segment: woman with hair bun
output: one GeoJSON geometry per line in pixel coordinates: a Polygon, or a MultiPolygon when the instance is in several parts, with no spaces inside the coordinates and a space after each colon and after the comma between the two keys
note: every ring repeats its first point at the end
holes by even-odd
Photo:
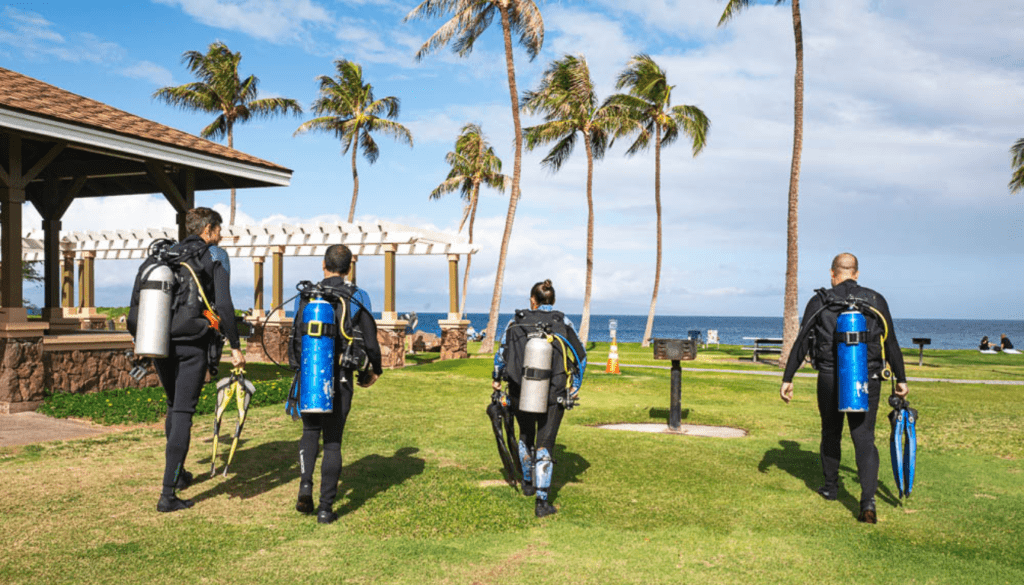
{"type": "MultiPolygon", "coordinates": [[[[564,412],[575,405],[586,366],[586,352],[579,340],[572,323],[563,313],[554,310],[555,291],[550,279],[534,284],[529,297],[530,310],[517,310],[501,337],[501,344],[494,357],[493,390],[500,393],[503,379],[508,382],[508,403],[520,427],[518,447],[523,473],[523,495],[536,495],[535,516],[542,517],[556,513],[557,509],[549,501],[553,465],[552,452],[564,412]],[[521,404],[523,380],[535,385],[546,380],[548,385],[545,409],[543,395],[539,409],[530,399],[530,405],[521,404]],[[550,343],[550,365],[537,366],[535,359],[527,355],[527,342],[539,338],[550,343]]],[[[540,345],[546,355],[546,346],[540,345]]]]}

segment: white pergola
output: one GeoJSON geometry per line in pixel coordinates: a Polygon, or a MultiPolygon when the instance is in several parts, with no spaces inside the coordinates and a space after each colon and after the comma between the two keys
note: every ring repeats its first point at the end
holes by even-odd
{"type": "MultiPolygon", "coordinates": [[[[477,253],[479,246],[469,244],[467,237],[380,221],[369,222],[321,222],[295,225],[285,224],[250,226],[222,226],[222,240],[219,245],[232,257],[253,258],[256,293],[254,315],[263,314],[263,265],[267,256],[272,257],[273,275],[273,306],[278,306],[283,299],[283,258],[287,256],[322,257],[330,245],[343,244],[349,247],[355,259],[361,256],[385,256],[385,300],[382,321],[394,321],[397,317],[395,309],[395,256],[445,255],[449,265],[449,319],[459,320],[457,275],[459,255],[477,253]]],[[[80,306],[94,307],[94,260],[140,260],[146,257],[150,244],[159,239],[176,239],[180,233],[177,227],[126,230],[83,231],[64,234],[59,241],[64,259],[62,290],[62,302],[65,307],[73,306],[74,273],[72,265],[78,263],[80,298],[80,306]]],[[[24,261],[40,261],[45,255],[42,230],[33,230],[23,239],[22,256],[24,261]]],[[[355,281],[355,263],[350,277],[355,281]]]]}

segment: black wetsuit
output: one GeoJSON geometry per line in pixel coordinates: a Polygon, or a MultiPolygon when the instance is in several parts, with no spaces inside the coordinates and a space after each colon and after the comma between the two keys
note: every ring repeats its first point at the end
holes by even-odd
{"type": "MultiPolygon", "coordinates": [[[[815,369],[819,371],[817,382],[817,402],[822,425],[820,448],[822,469],[826,488],[833,490],[837,487],[841,453],[841,438],[845,418],[849,423],[861,486],[861,507],[872,501],[877,490],[879,459],[874,433],[881,391],[881,372],[884,366],[881,355],[883,326],[873,311],[866,311],[865,318],[868,330],[869,412],[839,412],[834,334],[837,316],[843,309],[824,309],[813,321],[809,318],[823,306],[822,300],[817,294],[807,304],[801,326],[800,345],[793,348],[789,356],[782,382],[790,382],[810,350],[815,369]],[[814,336],[804,334],[807,328],[813,328],[814,336]]],[[[855,280],[846,280],[827,291],[841,300],[851,296],[865,300],[881,312],[888,326],[888,334],[885,344],[885,356],[897,382],[906,383],[904,364],[887,304],[882,295],[870,289],[859,286],[855,280]]]]}
{"type": "MultiPolygon", "coordinates": [[[[173,494],[189,450],[193,415],[209,368],[211,358],[219,358],[223,338],[211,328],[208,320],[200,315],[187,315],[179,308],[172,317],[172,334],[168,357],[153,360],[158,376],[165,390],[167,405],[165,424],[166,448],[162,495],[169,496],[173,494]]],[[[214,260],[202,239],[193,234],[171,248],[174,252],[194,248],[202,248],[203,252],[189,262],[199,278],[208,299],[220,317],[220,331],[228,340],[232,349],[240,349],[228,274],[219,261],[214,260]]],[[[137,307],[141,283],[138,276],[133,290],[132,307],[137,307]]],[[[129,328],[134,334],[137,316],[133,313],[128,318],[129,328]]]]}
{"type": "MultiPolygon", "coordinates": [[[[337,494],[342,462],[340,450],[344,428],[351,405],[354,387],[354,371],[342,372],[336,369],[332,413],[302,413],[303,431],[299,444],[300,470],[300,493],[312,494],[313,477],[321,436],[323,440],[324,456],[321,468],[320,509],[330,511],[337,494]],[[346,382],[340,382],[342,373],[346,382]]],[[[377,338],[376,323],[368,307],[364,309],[355,302],[345,300],[352,315],[351,323],[361,334],[362,340],[360,344],[365,350],[372,370],[378,375],[382,373],[380,348],[377,338]]],[[[297,371],[301,365],[301,343],[302,336],[301,317],[307,301],[303,299],[298,306],[289,346],[289,363],[297,371]]],[[[328,277],[320,283],[328,287],[344,287],[343,277],[328,277]]],[[[336,337],[336,365],[343,347],[340,331],[336,337]]],[[[339,315],[339,306],[334,303],[335,312],[339,315]]]]}
{"type": "Polygon", "coordinates": [[[1001,340],[1001,349],[1005,350],[1008,349],[1014,349],[1014,347],[1012,343],[1008,337],[1003,337],[1001,340]]]}

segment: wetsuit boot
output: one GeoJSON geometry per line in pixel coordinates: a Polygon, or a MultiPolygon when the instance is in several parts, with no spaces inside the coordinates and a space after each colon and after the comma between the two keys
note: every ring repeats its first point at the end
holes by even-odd
{"type": "Polygon", "coordinates": [[[877,524],[877,517],[875,499],[873,496],[869,501],[861,505],[861,511],[857,521],[864,523],[873,524],[877,524]]]}
{"type": "Polygon", "coordinates": [[[315,510],[312,496],[313,484],[309,482],[300,481],[299,491],[295,508],[297,511],[303,514],[312,514],[315,510]]]}
{"type": "Polygon", "coordinates": [[[537,451],[535,467],[536,489],[535,516],[539,518],[554,514],[558,511],[548,500],[549,492],[553,469],[553,462],[547,448],[542,448],[537,451]]]}
{"type": "Polygon", "coordinates": [[[518,443],[519,455],[523,472],[523,477],[522,492],[524,496],[532,496],[536,494],[536,488],[533,482],[533,471],[534,459],[530,450],[521,439],[518,443]]]}

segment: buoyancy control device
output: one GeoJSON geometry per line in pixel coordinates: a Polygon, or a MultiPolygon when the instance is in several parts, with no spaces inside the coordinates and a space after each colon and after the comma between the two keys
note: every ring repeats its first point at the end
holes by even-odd
{"type": "Polygon", "coordinates": [[[518,310],[512,323],[507,330],[503,356],[505,362],[504,377],[518,386],[517,408],[526,412],[545,413],[549,405],[558,403],[570,410],[577,402],[574,386],[574,377],[580,377],[586,354],[579,354],[568,340],[568,331],[564,321],[564,315],[559,311],[518,310]]]}
{"type": "Polygon", "coordinates": [[[305,305],[302,316],[303,335],[301,341],[301,361],[299,389],[300,393],[299,410],[303,413],[329,413],[333,411],[335,341],[335,312],[331,303],[318,295],[305,305]]]}
{"type": "Polygon", "coordinates": [[[207,250],[208,245],[202,242],[177,245],[172,239],[158,239],[150,245],[147,258],[140,267],[132,297],[127,322],[128,328],[135,338],[135,355],[140,358],[167,358],[172,336],[189,332],[195,328],[190,322],[197,319],[205,320],[211,328],[218,329],[220,320],[207,298],[203,285],[195,269],[188,264],[207,250]]]}
{"type": "Polygon", "coordinates": [[[837,369],[839,393],[839,412],[867,412],[869,408],[867,342],[867,327],[864,315],[851,305],[847,310],[841,313],[837,318],[835,333],[837,369]]]}

